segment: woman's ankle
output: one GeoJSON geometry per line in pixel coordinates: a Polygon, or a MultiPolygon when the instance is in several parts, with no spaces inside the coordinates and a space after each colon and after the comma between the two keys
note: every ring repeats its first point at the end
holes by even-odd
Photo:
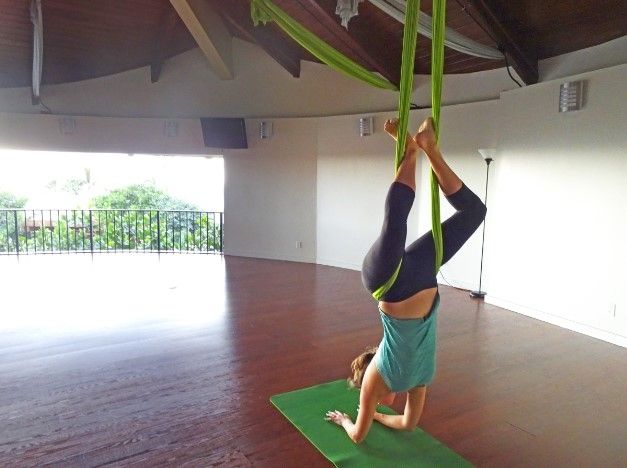
{"type": "Polygon", "coordinates": [[[431,147],[423,150],[430,161],[436,162],[443,161],[443,157],[442,154],[439,149],[436,144],[436,146],[431,147]]]}

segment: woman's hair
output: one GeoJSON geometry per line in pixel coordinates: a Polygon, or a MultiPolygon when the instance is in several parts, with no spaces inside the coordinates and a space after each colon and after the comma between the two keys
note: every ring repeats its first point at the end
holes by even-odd
{"type": "Polygon", "coordinates": [[[377,350],[377,346],[373,347],[368,347],[365,351],[352,361],[351,366],[352,376],[347,379],[350,386],[354,388],[361,388],[365,372],[367,367],[372,360],[377,350]]]}

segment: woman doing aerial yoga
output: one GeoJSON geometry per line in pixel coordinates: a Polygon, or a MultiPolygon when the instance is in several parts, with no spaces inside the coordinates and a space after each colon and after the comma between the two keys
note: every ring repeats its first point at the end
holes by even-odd
{"type": "MultiPolygon", "coordinates": [[[[394,429],[411,430],[417,426],[424,407],[427,386],[432,380],[435,372],[436,324],[439,301],[435,267],[435,246],[431,231],[425,234],[406,248],[407,219],[414,200],[416,187],[416,162],[420,149],[424,151],[436,176],[439,185],[449,202],[458,211],[442,224],[443,250],[442,264],[447,262],[471,236],[485,218],[486,208],[479,198],[466,186],[445,162],[437,144],[432,119],[426,119],[414,137],[407,136],[405,155],[387,195],[382,232],[363,260],[362,279],[366,288],[373,293],[397,273],[394,283],[379,299],[379,310],[384,332],[381,343],[357,357],[351,364],[353,375],[348,381],[360,390],[360,401],[357,420],[353,423],[349,416],[339,411],[328,411],[325,418],[343,427],[354,442],[359,443],[365,438],[374,420],[394,429]],[[387,415],[376,411],[378,403],[390,405],[398,393],[407,393],[403,415],[387,415]]],[[[396,120],[388,120],[385,125],[386,132],[396,139],[398,124],[396,120]]]]}

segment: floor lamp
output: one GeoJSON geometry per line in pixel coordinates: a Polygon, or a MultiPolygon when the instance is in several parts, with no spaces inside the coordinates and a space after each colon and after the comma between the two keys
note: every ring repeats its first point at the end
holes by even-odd
{"type": "MultiPolygon", "coordinates": [[[[479,149],[478,151],[486,163],[486,181],[484,203],[487,207],[488,186],[489,178],[489,168],[490,164],[493,160],[493,158],[495,151],[494,149],[479,149]]],[[[481,252],[480,275],[479,282],[479,286],[478,290],[471,291],[470,296],[474,298],[484,298],[486,292],[481,290],[482,282],[482,272],[484,251],[485,235],[485,227],[486,223],[484,219],[483,226],[483,230],[481,252]]]]}

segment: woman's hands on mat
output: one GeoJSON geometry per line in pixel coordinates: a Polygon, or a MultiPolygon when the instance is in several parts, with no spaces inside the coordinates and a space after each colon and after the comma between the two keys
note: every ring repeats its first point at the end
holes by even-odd
{"type": "Polygon", "coordinates": [[[348,422],[352,422],[349,416],[348,415],[337,410],[333,410],[335,411],[328,411],[326,414],[325,420],[330,421],[340,426],[343,426],[343,423],[347,421],[348,422]]]}
{"type": "Polygon", "coordinates": [[[354,423],[348,415],[337,410],[328,411],[325,418],[327,421],[332,422],[342,427],[353,442],[358,444],[364,440],[369,431],[373,421],[373,415],[376,409],[377,402],[384,394],[389,392],[382,382],[382,388],[376,388],[373,378],[378,376],[377,369],[373,365],[367,367],[360,391],[358,414],[354,423]]]}
{"type": "MultiPolygon", "coordinates": [[[[352,422],[350,416],[338,410],[328,411],[326,414],[325,420],[332,422],[342,427],[353,442],[357,444],[362,442],[365,438],[373,421],[372,414],[375,408],[376,402],[366,405],[367,411],[359,410],[355,423],[352,422]]],[[[361,408],[365,407],[362,403],[361,408]]]]}
{"type": "Polygon", "coordinates": [[[369,420],[366,427],[363,426],[363,421],[359,428],[358,428],[360,416],[359,413],[355,425],[348,415],[337,410],[335,410],[326,412],[325,420],[332,422],[340,426],[344,429],[351,440],[355,443],[360,443],[365,437],[372,421],[372,419],[369,420]]]}

